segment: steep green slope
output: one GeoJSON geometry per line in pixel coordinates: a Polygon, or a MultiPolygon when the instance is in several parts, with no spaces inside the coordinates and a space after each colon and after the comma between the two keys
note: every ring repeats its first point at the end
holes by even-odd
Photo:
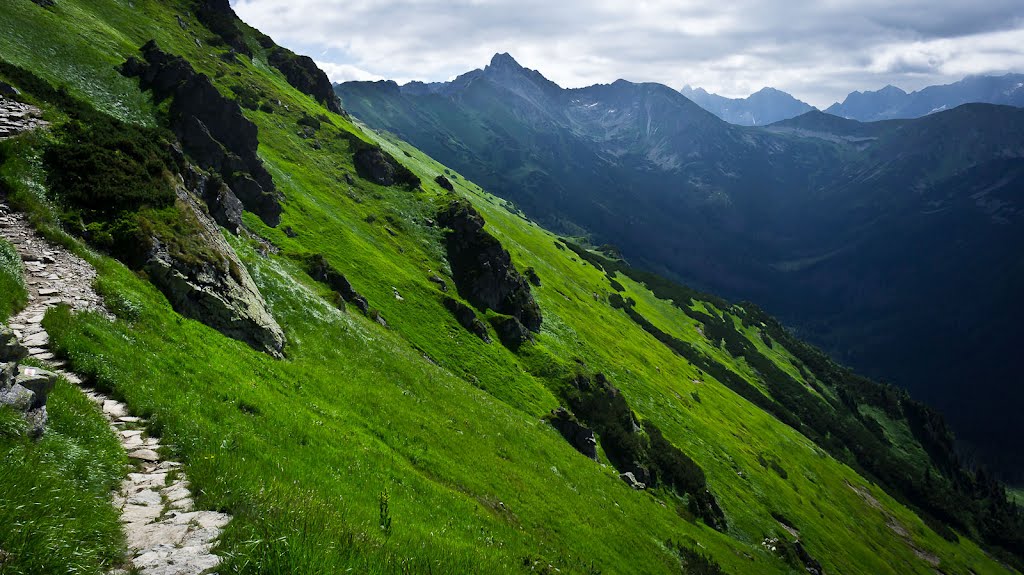
{"type": "MultiPolygon", "coordinates": [[[[277,360],[179,315],[147,280],[109,257],[96,257],[98,287],[120,316],[113,324],[98,316],[50,312],[45,324],[73,365],[155,422],[151,431],[177,450],[205,507],[229,511],[234,517],[218,549],[226,561],[221,573],[427,572],[679,572],[697,549],[730,573],[789,573],[805,569],[801,548],[831,573],[1009,573],[965,536],[954,542],[942,538],[909,509],[817,445],[662,343],[611,301],[616,289],[609,275],[500,200],[405,144],[368,134],[299,91],[267,64],[259,35],[244,26],[237,30],[255,57],[227,56],[229,49],[192,16],[189,2],[66,0],[47,10],[27,0],[10,0],[9,18],[0,24],[0,56],[125,119],[159,126],[163,111],[111,69],[153,38],[166,51],[184,56],[226,95],[256,94],[273,105],[244,111],[259,128],[260,156],[284,197],[281,225],[273,229],[248,212],[243,219],[251,233],[227,237],[258,285],[287,336],[286,359],[277,360]],[[599,463],[582,456],[541,418],[559,405],[574,376],[604,374],[644,424],[655,424],[667,440],[701,467],[727,525],[718,532],[690,514],[686,499],[666,487],[634,492],[620,479],[606,452],[610,437],[600,437],[599,463]],[[520,270],[533,268],[541,283],[531,289],[545,317],[539,334],[515,353],[466,331],[444,306],[444,298],[456,295],[435,215],[455,198],[470,200],[520,270]],[[422,188],[384,187],[355,176],[352,154],[373,136],[424,181],[422,188]],[[368,300],[372,313],[339,309],[331,290],[306,274],[311,254],[320,254],[368,300]],[[435,181],[444,173],[454,185],[451,193],[435,181]],[[443,293],[432,276],[441,276],[449,288],[443,293]],[[322,118],[314,129],[306,118],[322,118]]],[[[775,397],[767,377],[715,341],[705,341],[688,316],[635,280],[614,276],[646,318],[700,348],[713,364],[775,397]]],[[[696,294],[693,305],[743,328],[743,338],[787,374],[804,378],[796,353],[773,336],[763,336],[725,305],[696,294]]],[[[35,190],[37,215],[45,221],[44,206],[61,201],[61,189],[46,190],[45,175],[38,173],[17,199],[24,207],[35,190]]]]}
{"type": "Polygon", "coordinates": [[[664,85],[619,82],[565,90],[500,54],[485,67],[443,84],[397,86],[394,82],[348,82],[335,87],[350,112],[373,128],[390,131],[523,209],[531,218],[556,231],[616,245],[634,264],[733,299],[755,301],[837,359],[876,378],[894,382],[945,413],[982,462],[999,469],[1008,480],[1024,480],[1024,456],[1012,440],[1023,431],[1015,414],[1024,407],[1015,372],[1012,326],[1024,319],[1024,308],[1014,294],[1024,289],[1019,271],[1024,229],[1021,190],[1014,166],[1024,155],[1024,109],[975,103],[914,120],[895,120],[866,125],[815,111],[768,127],[731,126],[664,85]],[[921,313],[933,309],[960,310],[965,299],[971,300],[962,313],[921,313]]]}

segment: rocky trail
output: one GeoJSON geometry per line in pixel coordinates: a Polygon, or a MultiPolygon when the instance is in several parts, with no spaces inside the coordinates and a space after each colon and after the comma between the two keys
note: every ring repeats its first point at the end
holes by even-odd
{"type": "MultiPolygon", "coordinates": [[[[146,575],[199,575],[217,567],[221,559],[210,550],[231,517],[223,513],[195,510],[189,482],[179,463],[163,457],[159,439],[146,435],[146,420],[131,415],[125,404],[93,389],[82,389],[101,409],[135,467],[127,476],[112,501],[120,510],[129,553],[125,567],[112,573],[127,573],[129,568],[146,575]]],[[[23,215],[12,211],[0,197],[0,236],[14,244],[23,262],[30,299],[26,308],[12,318],[9,326],[32,357],[73,384],[82,386],[84,381],[50,350],[49,336],[41,324],[47,308],[65,303],[76,311],[96,311],[113,319],[103,306],[102,298],[91,288],[96,272],[87,262],[59,246],[53,245],[35,233],[23,215]]],[[[30,129],[37,124],[17,121],[26,116],[37,117],[38,110],[26,110],[23,105],[0,98],[0,126],[16,126],[21,129],[30,129]],[[6,115],[11,109],[22,115],[13,117],[6,115]]]]}

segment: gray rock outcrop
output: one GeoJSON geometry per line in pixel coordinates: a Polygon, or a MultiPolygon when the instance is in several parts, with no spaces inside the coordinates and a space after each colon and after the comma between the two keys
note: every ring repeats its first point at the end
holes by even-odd
{"type": "Polygon", "coordinates": [[[518,350],[523,344],[532,339],[530,332],[517,318],[510,316],[496,316],[491,319],[491,323],[503,345],[513,351],[518,350]]]}
{"type": "Polygon", "coordinates": [[[306,258],[305,265],[307,273],[315,280],[323,283],[333,290],[346,302],[356,306],[363,314],[368,314],[370,310],[368,302],[365,297],[358,293],[344,275],[328,263],[325,257],[321,254],[314,254],[306,258]]]}
{"type": "Polygon", "coordinates": [[[11,137],[47,125],[46,121],[41,118],[43,112],[35,107],[3,96],[13,97],[18,94],[15,88],[7,84],[0,83],[0,139],[11,137]]]}
{"type": "Polygon", "coordinates": [[[285,342],[283,331],[266,308],[266,303],[252,279],[210,217],[204,211],[198,198],[183,186],[178,186],[176,191],[179,202],[187,211],[184,216],[194,216],[199,223],[199,238],[194,238],[206,245],[213,258],[188,261],[176,256],[158,237],[151,238],[152,246],[143,267],[153,284],[161,290],[177,312],[201,322],[232,338],[245,342],[255,349],[281,358],[285,342]]]}

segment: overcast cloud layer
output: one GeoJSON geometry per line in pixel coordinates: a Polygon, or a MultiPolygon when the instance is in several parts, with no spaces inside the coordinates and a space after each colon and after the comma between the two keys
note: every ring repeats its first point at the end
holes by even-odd
{"type": "Polygon", "coordinates": [[[1024,72],[1024,7],[1021,0],[913,0],[898,2],[879,0],[823,0],[798,9],[788,0],[745,0],[726,2],[679,0],[528,0],[515,2],[482,0],[231,0],[235,10],[245,21],[273,37],[278,43],[313,57],[334,81],[378,79],[442,81],[487,64],[494,53],[509,52],[525,67],[536,69],[563,87],[579,87],[623,78],[634,82],[655,81],[677,88],[687,84],[730,97],[743,97],[765,86],[776,87],[823,109],[853,90],[874,90],[891,83],[908,91],[961,79],[964,75],[1024,72]]]}

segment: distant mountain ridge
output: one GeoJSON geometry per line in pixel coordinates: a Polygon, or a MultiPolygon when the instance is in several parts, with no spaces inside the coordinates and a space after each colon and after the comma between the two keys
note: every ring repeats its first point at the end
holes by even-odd
{"type": "MultiPolygon", "coordinates": [[[[823,111],[829,114],[862,122],[870,122],[893,119],[913,119],[969,103],[984,103],[1024,107],[1024,74],[1008,74],[1001,76],[970,76],[952,84],[931,86],[909,93],[890,84],[876,91],[852,91],[842,103],[836,102],[823,111]]],[[[703,108],[732,124],[748,126],[765,125],[793,118],[817,109],[787,93],[767,86],[746,98],[728,98],[686,85],[679,91],[703,108]]]]}
{"type": "Polygon", "coordinates": [[[816,109],[811,105],[797,99],[788,93],[769,87],[765,87],[746,98],[728,98],[686,85],[679,91],[684,95],[702,107],[729,123],[746,126],[765,125],[795,117],[816,109]]]}
{"type": "Polygon", "coordinates": [[[1024,107],[1024,74],[1008,74],[1001,76],[971,76],[952,84],[931,86],[909,93],[890,85],[877,91],[853,92],[841,103],[835,103],[825,110],[827,113],[864,122],[892,119],[909,119],[951,109],[966,103],[988,103],[1024,107]]]}

